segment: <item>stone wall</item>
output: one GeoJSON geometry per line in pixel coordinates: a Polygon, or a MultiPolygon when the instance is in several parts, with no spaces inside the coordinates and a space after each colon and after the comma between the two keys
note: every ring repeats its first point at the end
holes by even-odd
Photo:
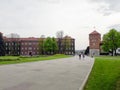
{"type": "Polygon", "coordinates": [[[98,49],[90,49],[90,56],[99,56],[100,54],[100,50],[98,49]]]}

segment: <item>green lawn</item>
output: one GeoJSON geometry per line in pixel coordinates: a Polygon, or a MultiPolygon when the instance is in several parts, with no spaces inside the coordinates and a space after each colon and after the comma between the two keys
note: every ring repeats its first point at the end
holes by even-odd
{"type": "Polygon", "coordinates": [[[109,56],[100,56],[102,57],[97,57],[95,58],[95,62],[91,73],[84,89],[85,90],[120,90],[120,58],[119,56],[115,57],[109,56]]]}
{"type": "Polygon", "coordinates": [[[30,57],[16,56],[0,56],[0,65],[7,64],[13,64],[18,63],[31,62],[37,61],[50,60],[62,58],[66,58],[71,56],[68,55],[58,54],[54,55],[48,56],[43,55],[45,56],[34,56],[30,57]]]}

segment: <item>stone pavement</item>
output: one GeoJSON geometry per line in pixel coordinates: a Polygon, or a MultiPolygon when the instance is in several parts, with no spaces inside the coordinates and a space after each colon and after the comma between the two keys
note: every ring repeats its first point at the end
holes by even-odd
{"type": "Polygon", "coordinates": [[[89,72],[90,72],[94,62],[94,60],[93,58],[85,57],[84,61],[82,58],[80,61],[78,56],[74,56],[74,57],[67,58],[55,60],[43,61],[27,63],[17,64],[5,65],[1,65],[0,68],[0,90],[82,90],[83,87],[87,79],[89,72]]]}

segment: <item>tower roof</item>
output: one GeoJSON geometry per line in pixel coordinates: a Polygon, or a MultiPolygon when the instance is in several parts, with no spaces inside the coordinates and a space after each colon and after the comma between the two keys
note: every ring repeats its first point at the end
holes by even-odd
{"type": "Polygon", "coordinates": [[[100,36],[100,33],[95,30],[91,33],[89,34],[92,35],[99,34],[100,36]]]}

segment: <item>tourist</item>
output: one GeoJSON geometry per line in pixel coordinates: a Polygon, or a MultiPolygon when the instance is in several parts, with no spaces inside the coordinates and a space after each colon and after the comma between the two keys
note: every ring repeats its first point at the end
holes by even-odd
{"type": "Polygon", "coordinates": [[[81,52],[79,55],[79,59],[81,59],[81,52]]]}

